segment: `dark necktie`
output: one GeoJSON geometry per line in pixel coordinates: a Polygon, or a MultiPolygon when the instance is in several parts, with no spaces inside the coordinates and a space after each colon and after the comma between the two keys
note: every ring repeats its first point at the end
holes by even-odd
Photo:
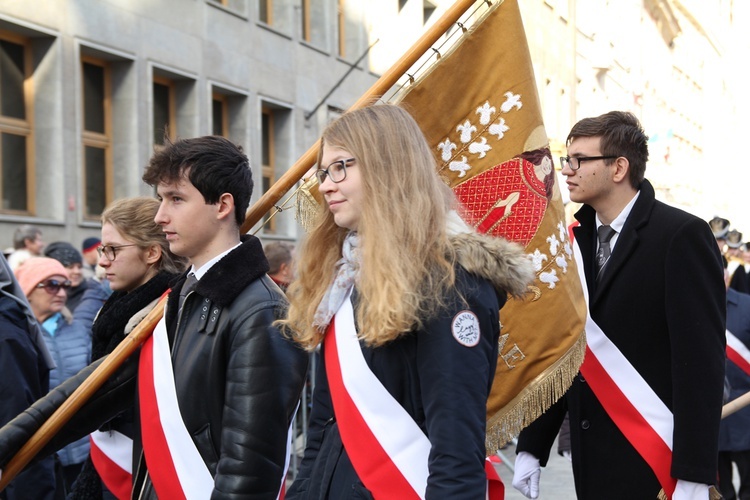
{"type": "Polygon", "coordinates": [[[192,291],[196,286],[198,281],[194,273],[190,273],[187,278],[180,292],[178,309],[181,310],[186,297],[190,291],[192,291]]]}
{"type": "Polygon", "coordinates": [[[607,225],[602,225],[598,228],[598,232],[599,248],[596,255],[597,273],[597,281],[602,274],[602,270],[606,264],[611,254],[610,240],[616,232],[614,229],[607,225]]]}

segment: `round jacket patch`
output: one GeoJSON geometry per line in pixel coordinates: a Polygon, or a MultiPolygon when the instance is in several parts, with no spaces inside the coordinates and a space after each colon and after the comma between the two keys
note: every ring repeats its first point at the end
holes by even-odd
{"type": "Polygon", "coordinates": [[[472,311],[461,311],[455,315],[452,321],[451,328],[452,334],[459,343],[467,347],[472,347],[478,344],[480,337],[480,329],[478,317],[472,311]]]}

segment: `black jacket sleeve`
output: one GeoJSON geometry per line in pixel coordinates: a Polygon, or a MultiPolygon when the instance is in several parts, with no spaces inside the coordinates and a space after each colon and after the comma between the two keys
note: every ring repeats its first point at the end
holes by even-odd
{"type": "MultiPolygon", "coordinates": [[[[133,405],[133,399],[135,392],[135,377],[137,373],[137,356],[133,355],[105,383],[38,453],[36,459],[48,456],[66,445],[91,433],[112,418],[133,405]]],[[[4,466],[31,437],[87,378],[105,358],[102,358],[83,369],[77,374],[55,388],[0,429],[0,467],[4,466]]]]}

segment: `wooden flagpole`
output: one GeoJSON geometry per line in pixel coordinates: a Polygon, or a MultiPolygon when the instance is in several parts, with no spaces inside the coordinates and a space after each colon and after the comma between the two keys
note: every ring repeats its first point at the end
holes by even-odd
{"type": "Polygon", "coordinates": [[[732,414],[749,405],[750,405],[750,392],[748,392],[731,401],[723,406],[722,411],[721,418],[723,419],[732,414]]]}
{"type": "MultiPolygon", "coordinates": [[[[163,313],[166,297],[164,297],[144,319],[115,349],[53,414],[7,464],[3,470],[0,480],[0,492],[23,469],[104,383],[138,348],[150,335],[163,313]]],[[[402,55],[397,62],[378,79],[373,86],[351,106],[350,111],[367,106],[390,89],[409,68],[474,4],[476,0],[456,0],[452,6],[402,55]]],[[[319,146],[318,140],[297,161],[248,211],[244,222],[241,227],[241,234],[247,233],[314,164],[319,146]]]]}

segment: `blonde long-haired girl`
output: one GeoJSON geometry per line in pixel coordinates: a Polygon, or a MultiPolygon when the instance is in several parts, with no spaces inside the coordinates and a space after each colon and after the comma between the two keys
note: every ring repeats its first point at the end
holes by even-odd
{"type": "Polygon", "coordinates": [[[406,111],[394,105],[377,105],[344,114],[323,132],[316,173],[325,203],[318,222],[300,249],[297,280],[289,287],[290,309],[283,323],[299,343],[311,351],[322,343],[323,357],[314,395],[307,449],[299,474],[286,498],[400,498],[409,490],[425,498],[484,498],[487,482],[484,465],[485,408],[496,365],[500,326],[497,315],[508,294],[521,295],[534,273],[520,246],[474,233],[456,216],[454,195],[437,175],[434,157],[418,125],[406,111]]]}

